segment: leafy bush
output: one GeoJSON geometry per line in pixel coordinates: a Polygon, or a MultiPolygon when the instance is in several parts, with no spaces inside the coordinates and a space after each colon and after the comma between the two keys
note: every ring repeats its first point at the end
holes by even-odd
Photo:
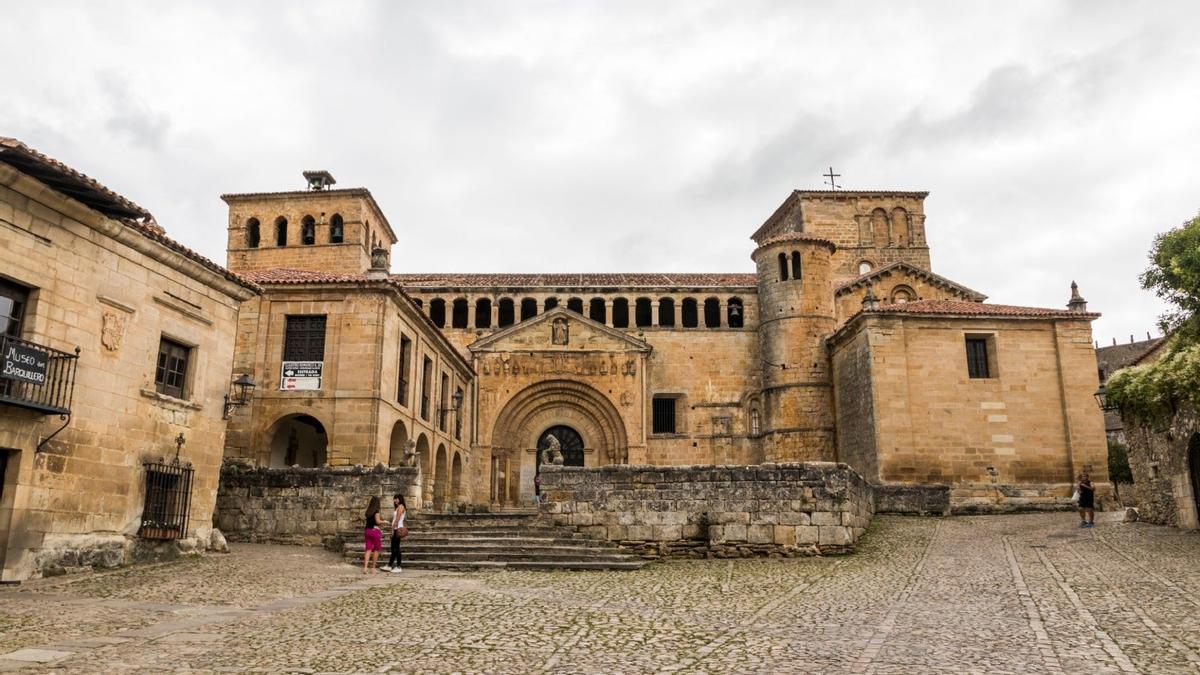
{"type": "Polygon", "coordinates": [[[1123,444],[1109,439],[1108,446],[1108,473],[1110,481],[1114,483],[1133,483],[1134,480],[1128,458],[1127,447],[1123,444]]]}

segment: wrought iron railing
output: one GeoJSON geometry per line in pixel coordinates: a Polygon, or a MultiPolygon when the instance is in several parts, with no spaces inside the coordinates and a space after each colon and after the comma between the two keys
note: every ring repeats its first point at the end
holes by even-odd
{"type": "Polygon", "coordinates": [[[153,462],[144,462],[145,476],[145,499],[139,536],[150,539],[177,539],[185,537],[188,529],[192,480],[194,471],[190,464],[180,464],[177,459],[170,463],[160,460],[153,462]]]}
{"type": "Polygon", "coordinates": [[[48,414],[70,415],[79,349],[73,354],[7,335],[0,335],[0,402],[39,411],[48,414]]]}

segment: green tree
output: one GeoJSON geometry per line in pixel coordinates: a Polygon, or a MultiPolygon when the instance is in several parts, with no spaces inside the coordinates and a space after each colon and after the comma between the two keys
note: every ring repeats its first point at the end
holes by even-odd
{"type": "Polygon", "coordinates": [[[1178,227],[1156,236],[1150,254],[1150,266],[1139,276],[1142,287],[1173,305],[1174,309],[1160,316],[1159,325],[1165,335],[1174,331],[1181,344],[1192,344],[1200,340],[1200,214],[1178,227]]]}
{"type": "Polygon", "coordinates": [[[1122,443],[1109,439],[1108,444],[1108,455],[1107,459],[1109,480],[1113,485],[1119,503],[1120,500],[1119,491],[1119,483],[1132,484],[1134,480],[1128,457],[1127,447],[1122,443]]]}

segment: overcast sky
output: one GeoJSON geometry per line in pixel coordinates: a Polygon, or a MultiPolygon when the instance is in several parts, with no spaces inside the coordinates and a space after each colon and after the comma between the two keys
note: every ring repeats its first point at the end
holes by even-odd
{"type": "Polygon", "coordinates": [[[1150,331],[1161,306],[1136,283],[1154,233],[1179,225],[1200,210],[1200,2],[1059,1],[999,2],[651,2],[356,3],[0,2],[0,130],[100,180],[152,211],[172,236],[218,261],[224,261],[226,215],[219,193],[303,189],[302,169],[328,168],[342,187],[369,187],[402,240],[392,259],[395,272],[753,271],[749,235],[795,188],[820,188],[825,167],[834,166],[845,189],[928,190],[927,226],[934,271],[988,294],[991,302],[1061,307],[1073,278],[1101,318],[1093,328],[1101,345],[1150,331]]]}

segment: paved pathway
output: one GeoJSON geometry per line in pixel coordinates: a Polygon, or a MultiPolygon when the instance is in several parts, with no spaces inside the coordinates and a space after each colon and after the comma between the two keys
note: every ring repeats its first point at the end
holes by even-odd
{"type": "Polygon", "coordinates": [[[1070,513],[938,519],[879,517],[856,555],[807,559],[659,563],[637,572],[484,572],[459,574],[410,571],[366,577],[322,550],[237,544],[233,554],[100,574],[44,580],[0,591],[0,669],[64,672],[596,672],[1097,673],[1200,673],[1200,534],[1138,524],[1102,524],[1092,530],[1078,530],[1070,513]]]}

